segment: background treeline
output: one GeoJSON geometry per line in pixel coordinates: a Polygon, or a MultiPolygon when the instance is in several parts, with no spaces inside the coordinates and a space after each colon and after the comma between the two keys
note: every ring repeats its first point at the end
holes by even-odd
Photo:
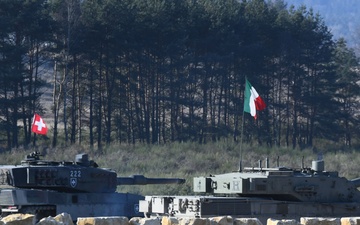
{"type": "Polygon", "coordinates": [[[45,143],[55,146],[59,143],[86,144],[100,148],[111,143],[158,143],[195,141],[201,143],[228,138],[240,140],[243,125],[243,141],[271,146],[313,147],[321,140],[338,142],[346,146],[354,145],[359,137],[358,99],[359,95],[359,62],[353,50],[349,49],[343,39],[332,41],[332,35],[320,16],[305,7],[287,8],[283,1],[242,0],[67,0],[0,0],[0,137],[5,148],[27,146],[36,140],[30,130],[33,113],[37,112],[44,117],[51,131],[45,143]],[[243,93],[246,76],[268,105],[256,121],[247,114],[243,115],[243,93]],[[46,94],[51,96],[52,101],[45,101],[46,94]]]}

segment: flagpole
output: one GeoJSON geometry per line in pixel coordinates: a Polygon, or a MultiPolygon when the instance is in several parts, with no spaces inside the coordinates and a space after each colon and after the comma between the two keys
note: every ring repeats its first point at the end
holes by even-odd
{"type": "Polygon", "coordinates": [[[243,109],[242,116],[242,122],[241,129],[240,144],[240,157],[239,168],[239,172],[243,171],[242,170],[242,148],[243,140],[244,124],[244,111],[243,109]]]}
{"type": "MultiPolygon", "coordinates": [[[[36,133],[34,133],[33,140],[33,147],[37,146],[36,145],[36,133]]],[[[36,115],[35,111],[34,114],[31,125],[31,129],[32,131],[32,127],[35,121],[35,113],[36,115]]]]}
{"type": "MultiPolygon", "coordinates": [[[[243,140],[244,124],[244,105],[243,103],[242,118],[241,130],[240,143],[240,155],[239,168],[239,172],[243,171],[242,170],[242,148],[243,140]]],[[[244,103],[245,101],[245,97],[246,81],[247,77],[245,75],[245,84],[244,93],[243,98],[244,96],[244,103]]]]}
{"type": "Polygon", "coordinates": [[[37,146],[36,145],[36,133],[34,133],[33,140],[33,147],[37,146]]]}

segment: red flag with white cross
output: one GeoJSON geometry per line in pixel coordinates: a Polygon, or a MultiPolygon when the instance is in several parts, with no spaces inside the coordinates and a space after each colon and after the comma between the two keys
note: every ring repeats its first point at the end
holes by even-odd
{"type": "Polygon", "coordinates": [[[35,112],[32,125],[32,132],[37,133],[35,134],[46,135],[48,130],[48,129],[45,123],[41,117],[37,114],[35,112]]]}

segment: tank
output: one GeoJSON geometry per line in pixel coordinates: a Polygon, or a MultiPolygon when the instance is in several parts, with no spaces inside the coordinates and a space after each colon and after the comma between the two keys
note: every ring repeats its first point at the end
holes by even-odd
{"type": "Polygon", "coordinates": [[[268,218],[283,219],[300,219],[300,217],[335,217],[360,216],[360,193],[358,189],[360,185],[360,178],[349,180],[343,177],[339,177],[338,172],[325,171],[324,160],[313,161],[311,167],[305,168],[302,163],[301,168],[297,169],[276,166],[270,169],[267,159],[265,168],[259,163],[258,167],[248,167],[235,172],[203,177],[195,177],[193,181],[193,191],[199,195],[179,196],[145,196],[145,200],[140,200],[140,211],[149,216],[159,214],[178,217],[196,217],[200,218],[227,215],[240,218],[245,217],[256,217],[265,224],[268,218]]]}
{"type": "Polygon", "coordinates": [[[139,201],[145,199],[142,195],[127,193],[118,193],[116,190],[118,185],[135,185],[184,183],[184,179],[172,178],[147,178],[142,175],[134,175],[130,177],[118,177],[116,172],[110,169],[100,168],[93,160],[89,160],[87,154],[77,154],[74,162],[60,162],[41,160],[39,152],[37,152],[27,155],[20,165],[6,165],[0,166],[0,204],[2,217],[12,213],[30,213],[36,215],[37,219],[49,216],[54,216],[60,213],[65,212],[69,213],[74,221],[79,217],[112,216],[124,216],[128,217],[141,216],[144,214],[139,213],[139,201]]]}

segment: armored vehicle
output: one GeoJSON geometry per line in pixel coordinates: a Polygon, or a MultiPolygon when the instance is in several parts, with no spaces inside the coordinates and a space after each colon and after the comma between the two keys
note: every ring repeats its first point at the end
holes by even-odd
{"type": "Polygon", "coordinates": [[[110,169],[99,168],[95,162],[88,159],[88,154],[82,154],[76,155],[75,162],[58,162],[41,160],[38,151],[27,156],[19,165],[6,165],[0,166],[0,204],[2,216],[5,216],[11,213],[30,213],[36,215],[37,219],[48,216],[54,216],[60,213],[65,212],[69,213],[74,221],[79,217],[108,216],[125,216],[130,217],[144,215],[139,213],[138,208],[139,200],[144,199],[144,196],[127,193],[117,193],[116,189],[118,185],[135,185],[158,184],[183,183],[184,179],[170,178],[147,178],[141,175],[136,175],[129,177],[117,177],[116,172],[110,169]]]}
{"type": "Polygon", "coordinates": [[[194,192],[200,194],[197,196],[146,196],[145,199],[140,201],[140,209],[146,216],[159,215],[168,215],[178,217],[208,217],[224,215],[229,215],[235,217],[254,217],[259,218],[262,222],[266,222],[267,218],[287,219],[298,219],[301,217],[360,216],[360,191],[357,189],[360,185],[360,178],[349,180],[343,177],[339,177],[338,172],[329,172],[324,170],[324,160],[313,161],[311,168],[305,168],[303,162],[300,169],[294,169],[278,166],[273,168],[269,168],[268,159],[266,164],[263,168],[260,162],[258,167],[253,167],[245,168],[236,172],[205,177],[195,177],[193,183],[193,188],[194,192]]]}

